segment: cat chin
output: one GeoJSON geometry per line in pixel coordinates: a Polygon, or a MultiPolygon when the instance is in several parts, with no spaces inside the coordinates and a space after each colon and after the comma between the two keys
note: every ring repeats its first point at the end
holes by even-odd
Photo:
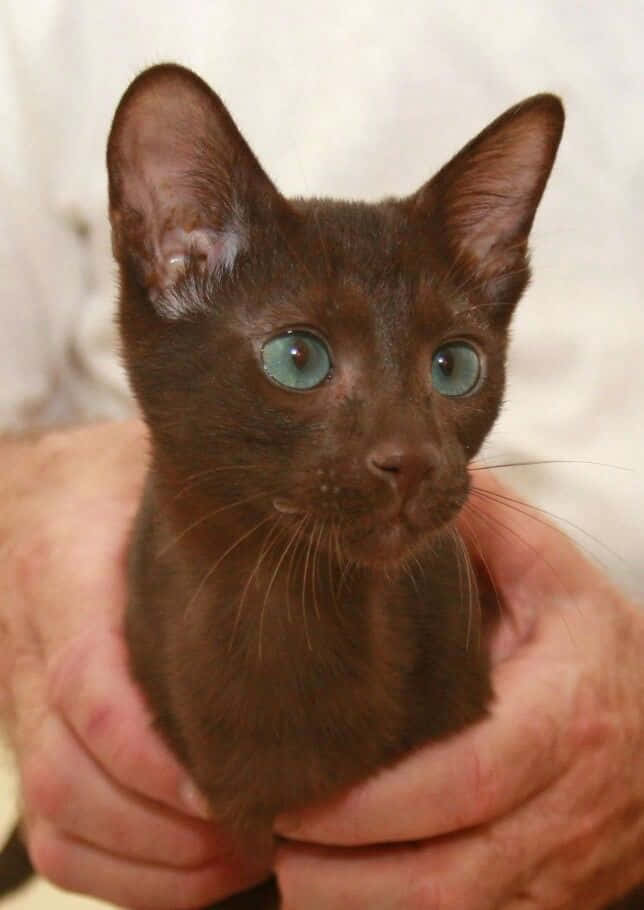
{"type": "Polygon", "coordinates": [[[418,529],[412,529],[402,520],[388,522],[361,532],[360,536],[356,535],[343,541],[342,549],[348,559],[358,565],[375,569],[392,569],[400,566],[426,545],[432,531],[419,535],[418,529]]]}

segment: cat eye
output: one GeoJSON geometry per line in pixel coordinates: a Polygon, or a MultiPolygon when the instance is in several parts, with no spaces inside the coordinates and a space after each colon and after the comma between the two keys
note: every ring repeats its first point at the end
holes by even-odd
{"type": "Polygon", "coordinates": [[[442,395],[448,397],[462,397],[472,392],[479,383],[482,372],[481,358],[475,349],[468,343],[461,341],[445,343],[433,354],[431,371],[433,387],[442,395]]]}
{"type": "Polygon", "coordinates": [[[321,384],[330,375],[332,363],[330,353],[326,345],[319,337],[303,330],[291,330],[275,337],[264,344],[261,354],[264,369],[268,377],[277,384],[293,390],[310,390],[321,384]]]}

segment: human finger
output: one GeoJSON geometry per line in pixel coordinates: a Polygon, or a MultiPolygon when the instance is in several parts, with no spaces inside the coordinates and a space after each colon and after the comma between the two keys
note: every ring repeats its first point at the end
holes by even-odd
{"type": "Polygon", "coordinates": [[[35,868],[46,878],[63,889],[97,897],[121,907],[153,907],[157,910],[186,910],[207,905],[253,885],[267,876],[267,871],[244,867],[239,860],[216,860],[198,867],[180,868],[137,862],[127,857],[106,852],[86,843],[70,838],[41,819],[30,832],[29,849],[35,868]]]}
{"type": "Polygon", "coordinates": [[[129,859],[181,868],[203,864],[229,852],[229,846],[213,825],[190,817],[145,798],[135,796],[114,782],[83,748],[73,733],[57,715],[48,715],[39,728],[37,740],[32,743],[21,764],[21,779],[25,805],[29,816],[43,819],[67,836],[114,854],[127,852],[129,859]]]}
{"type": "Polygon", "coordinates": [[[367,906],[370,910],[407,910],[411,907],[426,910],[437,910],[444,907],[457,907],[461,910],[497,910],[499,898],[506,888],[500,877],[483,872],[478,878],[475,904],[471,903],[473,868],[479,869],[478,853],[484,852],[481,843],[473,838],[455,839],[445,838],[442,842],[430,843],[421,842],[362,849],[345,849],[293,844],[285,844],[277,855],[276,868],[284,910],[296,910],[302,906],[310,910],[361,910],[367,906]],[[461,858],[460,874],[454,875],[453,860],[460,852],[461,858]]]}
{"type": "Polygon", "coordinates": [[[576,679],[574,668],[560,667],[557,692],[553,691],[550,663],[531,650],[496,667],[493,684],[498,697],[492,715],[450,739],[420,747],[407,757],[324,806],[289,813],[279,818],[275,829],[286,837],[318,843],[352,846],[430,838],[486,822],[508,811],[547,786],[566,764],[570,728],[574,728],[576,709],[576,679]]]}
{"type": "Polygon", "coordinates": [[[99,764],[115,781],[128,790],[194,815],[208,818],[208,808],[184,770],[153,727],[150,713],[139,690],[131,679],[125,646],[117,629],[95,625],[77,636],[62,649],[50,663],[48,678],[49,701],[70,726],[79,740],[99,764]]]}
{"type": "MultiPolygon", "coordinates": [[[[580,774],[586,788],[569,776],[507,816],[491,824],[469,829],[446,837],[375,848],[334,848],[308,844],[286,843],[277,854],[276,869],[284,899],[283,910],[352,910],[369,906],[370,910],[439,910],[453,907],[462,910],[529,910],[536,907],[603,907],[641,880],[641,853],[634,841],[638,826],[625,824],[625,805],[631,801],[622,783],[609,780],[593,781],[585,767],[580,774]],[[602,788],[611,791],[609,797],[599,796],[602,788]]],[[[634,895],[627,906],[636,907],[634,895]]]]}

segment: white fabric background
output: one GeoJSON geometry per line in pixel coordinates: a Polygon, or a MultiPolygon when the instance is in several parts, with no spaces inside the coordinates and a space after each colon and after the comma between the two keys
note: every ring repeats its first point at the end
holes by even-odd
{"type": "Polygon", "coordinates": [[[563,95],[569,119],[556,169],[537,218],[533,239],[535,277],[516,318],[507,407],[489,450],[505,459],[554,458],[604,462],[631,470],[577,464],[511,471],[511,477],[531,498],[585,529],[621,556],[623,563],[601,547],[597,553],[621,582],[644,593],[643,480],[644,309],[641,240],[644,230],[644,6],[637,2],[512,2],[468,0],[449,2],[250,2],[246,0],[91,0],[2,0],[0,7],[0,321],[0,427],[54,422],[63,418],[122,414],[130,405],[116,356],[112,319],[115,293],[107,230],[104,145],[114,107],[129,80],[146,64],[172,58],[196,68],[219,92],[268,172],[285,194],[332,194],[371,198],[412,191],[488,121],[523,96],[546,89],[563,95]]]}

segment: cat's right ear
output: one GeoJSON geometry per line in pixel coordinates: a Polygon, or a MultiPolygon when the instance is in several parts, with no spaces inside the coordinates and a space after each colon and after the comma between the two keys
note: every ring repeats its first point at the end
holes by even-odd
{"type": "Polygon", "coordinates": [[[214,275],[232,271],[238,257],[249,244],[249,226],[253,211],[284,201],[267,177],[219,98],[196,74],[175,64],[162,64],[146,70],[129,86],[116,111],[108,143],[109,200],[113,250],[118,263],[145,289],[153,303],[181,279],[190,267],[214,275]]]}

